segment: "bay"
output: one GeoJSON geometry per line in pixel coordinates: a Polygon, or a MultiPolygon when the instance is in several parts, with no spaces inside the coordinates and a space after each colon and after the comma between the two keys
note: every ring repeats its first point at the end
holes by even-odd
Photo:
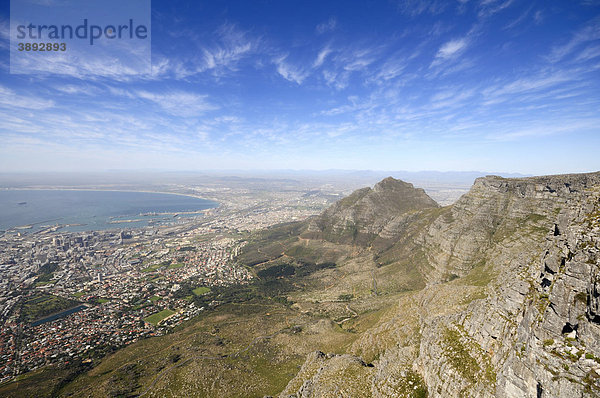
{"type": "Polygon", "coordinates": [[[0,190],[0,230],[16,229],[23,233],[31,233],[55,225],[69,225],[60,229],[62,231],[94,231],[143,227],[154,223],[159,224],[170,223],[185,218],[201,216],[199,212],[219,206],[216,202],[195,197],[173,194],[144,192],[85,190],[0,190]]]}

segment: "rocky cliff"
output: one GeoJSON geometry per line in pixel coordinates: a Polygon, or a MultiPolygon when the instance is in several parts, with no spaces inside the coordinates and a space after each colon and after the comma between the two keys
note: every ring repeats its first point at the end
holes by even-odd
{"type": "Polygon", "coordinates": [[[364,188],[356,191],[349,196],[339,201],[325,211],[318,217],[310,223],[306,237],[321,237],[332,242],[341,243],[351,243],[366,246],[382,234],[386,237],[386,232],[390,230],[390,225],[396,233],[400,232],[398,227],[415,216],[420,210],[439,208],[438,204],[426,194],[423,189],[416,188],[411,184],[389,177],[376,184],[373,188],[364,188]]]}
{"type": "MultiPolygon", "coordinates": [[[[284,397],[372,396],[493,397],[566,397],[597,396],[600,392],[600,173],[509,179],[493,176],[477,179],[470,192],[450,207],[440,209],[413,193],[410,202],[417,206],[397,207],[402,201],[389,191],[379,197],[378,188],[361,190],[324,213],[316,225],[319,231],[341,236],[349,224],[372,242],[386,238],[393,243],[379,254],[383,257],[404,253],[428,282],[424,289],[401,296],[394,311],[360,336],[348,351],[351,355],[312,354],[299,373],[282,393],[284,397]],[[411,219],[409,214],[420,214],[411,219]]],[[[385,179],[381,184],[401,185],[385,179]]],[[[406,193],[403,185],[395,194],[406,193]]]]}

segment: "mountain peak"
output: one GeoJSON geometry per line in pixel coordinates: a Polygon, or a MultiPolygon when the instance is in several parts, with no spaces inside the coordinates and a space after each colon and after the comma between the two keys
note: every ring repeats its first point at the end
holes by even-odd
{"type": "Polygon", "coordinates": [[[375,185],[373,189],[376,193],[384,190],[406,190],[415,189],[413,184],[402,181],[403,180],[396,179],[390,176],[382,180],[375,185]]]}
{"type": "Polygon", "coordinates": [[[404,215],[427,209],[440,207],[437,203],[427,195],[423,189],[415,187],[411,184],[391,177],[387,177],[372,188],[365,188],[357,190],[347,197],[337,202],[322,213],[317,219],[315,225],[310,229],[321,231],[325,239],[338,242],[366,244],[376,237],[390,221],[404,215]]]}

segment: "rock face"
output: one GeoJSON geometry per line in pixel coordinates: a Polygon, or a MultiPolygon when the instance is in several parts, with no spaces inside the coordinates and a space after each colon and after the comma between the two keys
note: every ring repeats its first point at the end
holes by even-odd
{"type": "Polygon", "coordinates": [[[380,322],[355,343],[381,341],[385,335],[392,337],[369,368],[359,356],[366,350],[353,347],[354,356],[330,357],[314,354],[281,396],[310,397],[338,396],[326,392],[355,376],[361,378],[361,392],[352,396],[367,396],[494,397],[589,397],[600,395],[600,173],[509,179],[493,176],[477,179],[471,190],[452,206],[440,209],[408,184],[386,179],[373,189],[363,189],[326,211],[313,227],[327,236],[343,241],[352,227],[359,238],[373,242],[383,238],[394,242],[381,253],[414,253],[410,259],[427,280],[427,287],[402,298],[411,302],[409,317],[405,303],[399,303],[397,317],[380,322]],[[408,192],[411,196],[409,202],[391,198],[408,192]],[[394,332],[414,325],[414,334],[394,332]],[[420,222],[420,228],[410,228],[420,222]]]}
{"type": "Polygon", "coordinates": [[[385,236],[386,226],[399,224],[404,220],[424,209],[439,208],[438,204],[426,194],[423,189],[416,188],[411,184],[389,177],[376,184],[373,188],[365,188],[355,191],[349,196],[339,201],[325,211],[309,225],[309,231],[308,236],[321,237],[332,242],[343,243],[351,243],[366,246],[383,232],[385,236]]]}

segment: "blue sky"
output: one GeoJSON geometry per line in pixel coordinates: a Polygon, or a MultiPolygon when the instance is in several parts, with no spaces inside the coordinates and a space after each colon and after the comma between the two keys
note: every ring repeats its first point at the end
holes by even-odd
{"type": "Polygon", "coordinates": [[[473,170],[546,174],[600,170],[600,1],[451,0],[445,1],[398,0],[394,1],[165,1],[153,0],[152,5],[152,74],[132,74],[109,65],[88,68],[86,73],[65,69],[63,73],[9,74],[9,1],[3,1],[0,15],[0,171],[143,169],[188,170],[223,169],[292,169],[473,170]]]}

